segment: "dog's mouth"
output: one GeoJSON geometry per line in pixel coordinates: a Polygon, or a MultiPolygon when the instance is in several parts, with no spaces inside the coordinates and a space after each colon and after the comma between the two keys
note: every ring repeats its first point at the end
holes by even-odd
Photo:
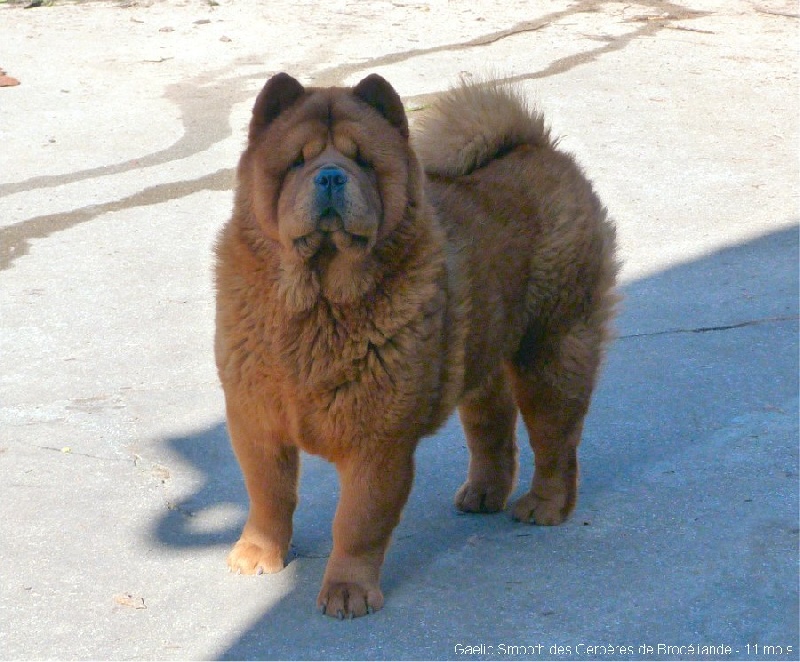
{"type": "Polygon", "coordinates": [[[341,216],[332,210],[325,210],[315,225],[317,229],[293,240],[295,250],[302,259],[309,260],[315,257],[332,257],[339,252],[352,252],[363,253],[368,250],[371,237],[348,232],[345,228],[341,216]]]}

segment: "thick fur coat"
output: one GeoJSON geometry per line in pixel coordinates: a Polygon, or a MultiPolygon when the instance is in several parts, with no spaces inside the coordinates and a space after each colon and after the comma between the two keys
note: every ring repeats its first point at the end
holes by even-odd
{"type": "Polygon", "coordinates": [[[317,605],[331,616],[359,616],[381,608],[380,566],[413,482],[413,453],[420,439],[434,432],[458,406],[471,454],[467,480],[455,496],[457,508],[473,513],[503,510],[517,478],[517,452],[513,429],[520,411],[537,460],[531,489],[516,502],[511,515],[523,522],[558,525],[576,505],[577,447],[607,340],[616,297],[615,230],[589,182],[570,156],[558,150],[539,114],[530,111],[518,93],[493,85],[464,85],[449,92],[429,109],[412,138],[400,98],[386,81],[373,74],[353,88],[306,88],[285,73],[268,80],[254,107],[247,147],[240,161],[234,213],[217,241],[217,366],[226,397],[228,427],[250,498],[250,511],[242,536],[227,559],[231,569],[244,573],[279,572],[288,551],[296,502],[300,449],[335,462],[341,481],[341,496],[333,526],[333,546],[317,605]]]}

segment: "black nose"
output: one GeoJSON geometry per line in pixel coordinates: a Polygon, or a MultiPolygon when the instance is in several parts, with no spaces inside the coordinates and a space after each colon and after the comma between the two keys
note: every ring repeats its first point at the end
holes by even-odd
{"type": "Polygon", "coordinates": [[[348,176],[342,169],[336,166],[323,166],[313,179],[318,192],[323,192],[329,195],[342,190],[348,181],[348,176]]]}

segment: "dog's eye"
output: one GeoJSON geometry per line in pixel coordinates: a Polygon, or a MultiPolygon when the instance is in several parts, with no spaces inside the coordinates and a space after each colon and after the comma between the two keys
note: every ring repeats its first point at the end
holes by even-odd
{"type": "Polygon", "coordinates": [[[359,167],[364,168],[371,168],[372,164],[365,158],[360,150],[356,152],[355,161],[359,167]]]}
{"type": "Polygon", "coordinates": [[[296,169],[301,167],[305,164],[303,153],[301,152],[294,160],[291,165],[291,169],[296,169]]]}

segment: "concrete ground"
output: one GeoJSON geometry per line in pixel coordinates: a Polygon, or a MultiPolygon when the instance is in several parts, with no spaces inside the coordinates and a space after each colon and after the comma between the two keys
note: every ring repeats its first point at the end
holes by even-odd
{"type": "MultiPolygon", "coordinates": [[[[0,67],[22,83],[0,94],[0,659],[61,659],[798,659],[798,15],[797,3],[772,0],[469,2],[437,0],[184,2],[68,3],[29,9],[18,3],[0,3],[0,67]],[[508,515],[459,516],[451,502],[467,466],[463,436],[456,419],[420,446],[415,487],[384,568],[385,609],[371,617],[343,623],[319,616],[313,606],[330,544],[330,524],[338,490],[332,468],[312,457],[305,461],[292,562],[278,576],[240,577],[226,573],[225,555],[238,534],[246,509],[244,486],[228,445],[212,354],[211,245],[231,206],[233,174],[254,96],[267,76],[284,69],[313,84],[351,84],[375,70],[393,82],[412,110],[467,72],[513,80],[542,107],[564,147],[577,155],[618,223],[626,300],[581,446],[582,480],[578,510],[567,524],[551,529],[514,524],[508,515]]],[[[531,456],[522,431],[522,490],[531,477],[531,456]]]]}

